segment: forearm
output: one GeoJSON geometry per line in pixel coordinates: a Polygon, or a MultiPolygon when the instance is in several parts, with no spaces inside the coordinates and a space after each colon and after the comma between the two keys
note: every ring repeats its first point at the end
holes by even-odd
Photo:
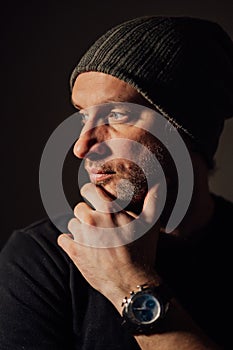
{"type": "MultiPolygon", "coordinates": [[[[175,298],[171,298],[170,304],[168,312],[162,322],[162,326],[160,327],[160,331],[149,335],[136,335],[135,338],[142,350],[148,350],[152,349],[165,350],[175,349],[184,350],[215,350],[219,349],[203,332],[195,323],[186,311],[182,307],[175,298]]],[[[123,287],[122,290],[116,290],[115,293],[109,293],[108,297],[121,315],[122,313],[122,308],[121,303],[122,297],[129,294],[129,289],[127,293],[123,287]]],[[[154,283],[156,284],[160,281],[155,274],[154,283]]],[[[152,282],[153,277],[149,274],[148,279],[152,282]]],[[[141,284],[142,276],[141,275],[139,280],[141,284]]]]}
{"type": "Polygon", "coordinates": [[[141,349],[152,350],[156,349],[161,350],[172,350],[176,349],[183,350],[220,350],[210,339],[206,337],[203,333],[192,320],[185,310],[181,307],[175,299],[172,299],[169,310],[163,323],[163,329],[160,333],[149,335],[139,335],[135,337],[141,349]]]}

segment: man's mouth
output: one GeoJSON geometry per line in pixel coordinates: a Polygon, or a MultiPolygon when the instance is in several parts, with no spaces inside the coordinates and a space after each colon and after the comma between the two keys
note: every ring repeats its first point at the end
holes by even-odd
{"type": "Polygon", "coordinates": [[[108,181],[114,176],[115,172],[113,171],[105,171],[94,168],[88,168],[86,169],[89,175],[90,179],[91,182],[95,184],[102,183],[106,181],[108,181]]]}

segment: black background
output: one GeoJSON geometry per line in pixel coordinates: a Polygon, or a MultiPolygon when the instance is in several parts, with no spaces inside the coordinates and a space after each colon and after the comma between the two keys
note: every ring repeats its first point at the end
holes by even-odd
{"type": "MultiPolygon", "coordinates": [[[[1,147],[1,202],[2,222],[0,236],[0,249],[13,230],[24,226],[46,215],[40,198],[38,176],[40,158],[45,144],[50,135],[57,126],[74,111],[70,103],[69,79],[70,74],[76,63],[85,51],[100,35],[113,26],[125,20],[144,15],[185,15],[209,19],[216,21],[233,37],[233,23],[232,18],[233,8],[231,0],[207,1],[202,0],[182,1],[143,1],[137,2],[128,0],[108,1],[75,1],[29,1],[10,1],[1,6],[1,147]]],[[[73,175],[74,160],[71,154],[67,158],[64,175],[69,199],[72,204],[79,198],[76,179],[73,175]]],[[[218,192],[229,194],[229,190],[226,186],[226,178],[220,178],[212,182],[218,192]]],[[[228,170],[232,169],[229,160],[224,158],[225,151],[221,150],[219,157],[227,163],[228,170]]],[[[226,134],[227,144],[232,139],[229,130],[226,134]]]]}

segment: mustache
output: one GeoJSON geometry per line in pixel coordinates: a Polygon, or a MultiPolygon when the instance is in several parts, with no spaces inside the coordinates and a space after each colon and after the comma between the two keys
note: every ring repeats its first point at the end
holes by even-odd
{"type": "Polygon", "coordinates": [[[103,159],[85,159],[85,169],[90,168],[96,169],[103,172],[110,173],[117,173],[121,175],[126,173],[130,176],[139,176],[144,177],[145,175],[149,176],[157,174],[158,168],[158,162],[163,169],[165,157],[164,148],[156,145],[153,150],[148,147],[150,154],[146,156],[138,157],[135,160],[135,162],[126,158],[103,159]],[[155,158],[157,161],[156,163],[155,158]]]}
{"type": "Polygon", "coordinates": [[[92,168],[97,169],[104,172],[110,172],[115,170],[112,168],[116,167],[112,165],[114,164],[109,164],[102,161],[96,161],[86,160],[85,163],[85,168],[92,168]]]}
{"type": "Polygon", "coordinates": [[[141,165],[141,166],[133,162],[129,161],[126,164],[125,160],[119,161],[119,159],[118,158],[117,162],[111,162],[110,164],[99,162],[88,162],[86,166],[86,169],[90,169],[92,168],[104,173],[112,173],[117,175],[121,178],[130,178],[133,182],[137,182],[138,181],[143,182],[145,181],[148,174],[148,172],[149,168],[141,165]]]}
{"type": "MultiPolygon", "coordinates": [[[[121,170],[122,167],[126,160],[122,158],[115,158],[117,159],[107,160],[109,161],[98,160],[92,161],[94,160],[86,160],[85,165],[86,168],[94,168],[99,170],[102,171],[110,172],[113,171],[113,172],[121,170]]],[[[127,161],[129,163],[134,164],[133,162],[127,161]]]]}

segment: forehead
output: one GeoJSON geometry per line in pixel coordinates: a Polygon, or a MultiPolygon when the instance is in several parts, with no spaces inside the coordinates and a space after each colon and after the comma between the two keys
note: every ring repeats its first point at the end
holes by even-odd
{"type": "Polygon", "coordinates": [[[151,106],[143,97],[138,91],[131,86],[125,82],[117,78],[107,74],[98,72],[86,72],[79,75],[76,80],[73,88],[72,95],[72,102],[77,108],[82,109],[92,106],[109,102],[129,102],[141,104],[145,106],[151,106]]]}

